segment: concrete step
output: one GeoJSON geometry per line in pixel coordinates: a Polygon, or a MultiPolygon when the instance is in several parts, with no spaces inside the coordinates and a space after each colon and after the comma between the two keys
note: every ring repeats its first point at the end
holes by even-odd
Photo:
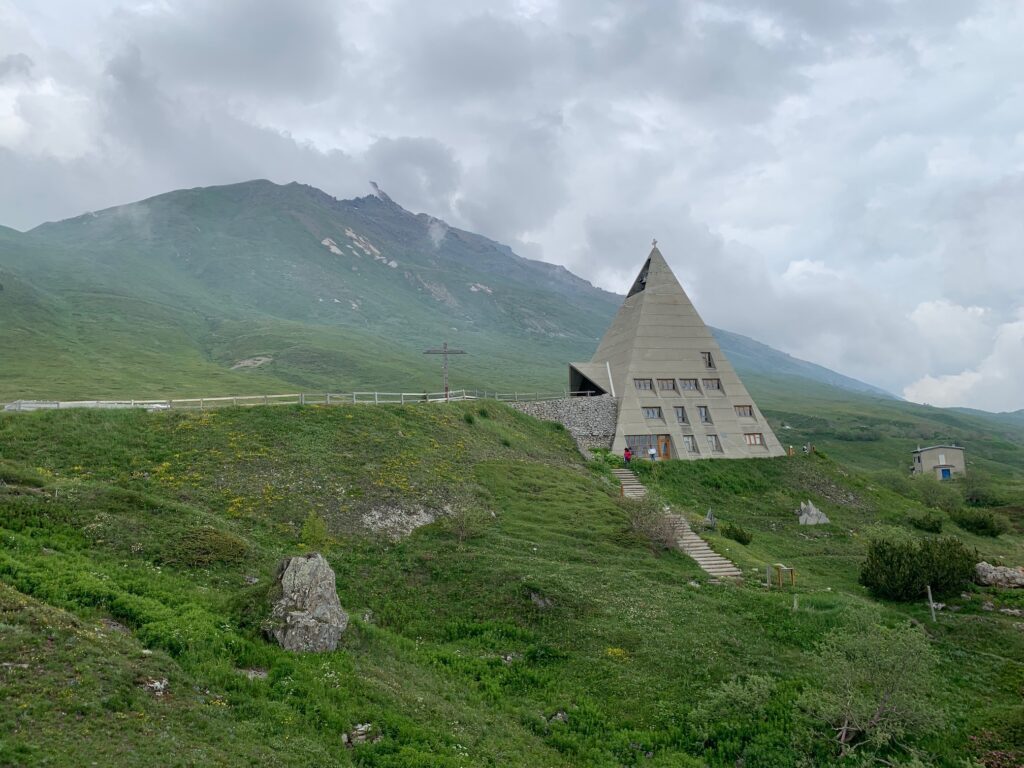
{"type": "Polygon", "coordinates": [[[669,518],[673,525],[679,549],[693,559],[711,578],[711,583],[721,583],[720,580],[737,580],[742,579],[743,575],[741,570],[727,558],[714,551],[703,538],[693,531],[690,525],[682,516],[670,514],[669,518]]]}

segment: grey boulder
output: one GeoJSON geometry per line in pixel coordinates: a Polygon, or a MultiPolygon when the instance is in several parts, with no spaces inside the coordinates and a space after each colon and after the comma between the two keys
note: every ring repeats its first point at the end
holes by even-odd
{"type": "Polygon", "coordinates": [[[813,525],[828,524],[830,521],[825,514],[818,509],[811,501],[800,503],[799,518],[799,524],[804,525],[813,525]]]}
{"type": "Polygon", "coordinates": [[[335,650],[349,622],[348,614],[342,609],[336,591],[335,574],[325,559],[318,552],[286,559],[278,566],[274,592],[277,597],[273,604],[266,633],[287,650],[298,652],[322,652],[335,650]]]}
{"type": "Polygon", "coordinates": [[[1005,588],[1024,588],[1024,567],[1017,567],[995,566],[983,561],[976,564],[976,581],[981,585],[1005,588]]]}

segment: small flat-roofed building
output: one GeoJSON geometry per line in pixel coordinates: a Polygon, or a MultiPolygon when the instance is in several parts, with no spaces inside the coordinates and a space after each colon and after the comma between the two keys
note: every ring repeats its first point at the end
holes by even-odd
{"type": "Polygon", "coordinates": [[[913,452],[913,474],[933,474],[940,479],[948,479],[957,475],[964,476],[966,472],[965,452],[963,447],[952,445],[939,445],[923,448],[919,448],[913,452]]]}

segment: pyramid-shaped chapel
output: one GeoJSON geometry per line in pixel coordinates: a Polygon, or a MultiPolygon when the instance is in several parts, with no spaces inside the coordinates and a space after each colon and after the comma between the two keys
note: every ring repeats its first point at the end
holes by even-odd
{"type": "Polygon", "coordinates": [[[570,391],[577,396],[612,394],[618,405],[612,451],[620,453],[628,446],[636,457],[647,457],[653,447],[659,459],[740,458],[782,456],[784,450],[655,244],[590,363],[570,363],[570,391]]]}

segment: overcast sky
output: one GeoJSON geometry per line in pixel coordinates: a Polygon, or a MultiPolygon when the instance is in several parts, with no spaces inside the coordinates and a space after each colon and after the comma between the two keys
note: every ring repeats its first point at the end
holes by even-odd
{"type": "Polygon", "coordinates": [[[178,188],[262,178],[310,183],[342,198],[365,194],[372,178],[399,203],[508,243],[523,255],[560,263],[603,288],[625,291],[655,238],[706,320],[922,402],[1000,410],[1024,409],[1024,3],[1007,0],[724,0],[672,3],[665,0],[373,1],[260,0],[0,0],[0,222],[18,229],[178,188]]]}

